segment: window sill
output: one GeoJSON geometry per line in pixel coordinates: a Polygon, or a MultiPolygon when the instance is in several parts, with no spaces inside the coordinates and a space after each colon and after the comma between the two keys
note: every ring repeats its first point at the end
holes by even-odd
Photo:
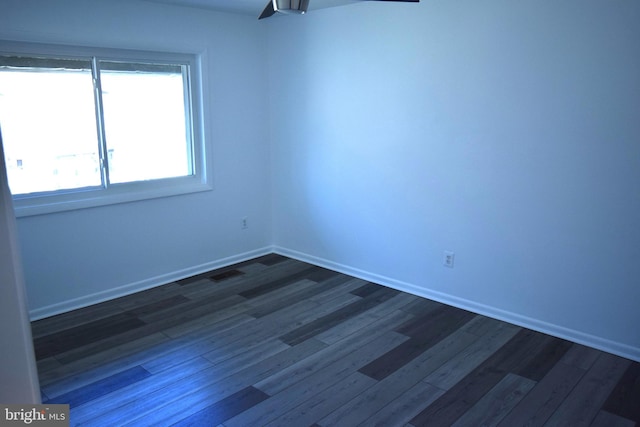
{"type": "Polygon", "coordinates": [[[211,185],[200,181],[196,176],[162,181],[145,182],[115,185],[107,189],[100,188],[76,191],[65,194],[57,194],[48,196],[28,197],[22,197],[14,198],[14,205],[16,217],[25,217],[55,213],[132,202],[209,191],[213,189],[211,185]]]}

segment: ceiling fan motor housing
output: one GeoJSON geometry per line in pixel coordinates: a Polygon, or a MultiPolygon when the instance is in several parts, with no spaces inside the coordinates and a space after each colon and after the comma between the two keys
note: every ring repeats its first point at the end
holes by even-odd
{"type": "Polygon", "coordinates": [[[283,13],[298,14],[302,14],[306,13],[309,4],[309,0],[272,0],[275,11],[283,13]]]}

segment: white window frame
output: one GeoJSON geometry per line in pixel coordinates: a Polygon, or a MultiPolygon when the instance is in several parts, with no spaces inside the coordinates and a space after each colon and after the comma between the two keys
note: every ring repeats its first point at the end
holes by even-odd
{"type": "Polygon", "coordinates": [[[88,59],[95,57],[107,61],[119,61],[184,64],[188,66],[188,87],[190,99],[190,123],[186,124],[190,130],[193,167],[193,174],[188,176],[115,184],[104,187],[75,189],[28,195],[17,195],[13,197],[16,216],[21,217],[67,211],[179,195],[212,190],[210,182],[211,173],[205,144],[202,69],[202,59],[200,54],[188,53],[175,53],[133,50],[26,43],[1,42],[0,55],[26,55],[76,59],[88,59]]]}

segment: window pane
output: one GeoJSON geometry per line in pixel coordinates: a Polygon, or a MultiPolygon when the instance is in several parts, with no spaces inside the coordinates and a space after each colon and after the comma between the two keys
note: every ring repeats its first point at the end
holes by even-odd
{"type": "Polygon", "coordinates": [[[101,186],[101,179],[91,69],[90,61],[47,59],[0,56],[0,126],[2,126],[4,149],[10,189],[14,195],[97,186],[101,186]]]}
{"type": "Polygon", "coordinates": [[[183,65],[136,64],[100,61],[100,69],[106,141],[108,152],[110,183],[121,183],[192,175],[191,142],[187,136],[188,115],[185,106],[185,91],[186,85],[183,76],[183,65]]]}

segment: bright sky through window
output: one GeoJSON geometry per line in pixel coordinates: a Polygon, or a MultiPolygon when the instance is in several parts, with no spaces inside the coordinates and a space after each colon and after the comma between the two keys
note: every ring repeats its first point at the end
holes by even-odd
{"type": "Polygon", "coordinates": [[[68,70],[44,72],[30,71],[0,71],[0,125],[2,129],[6,163],[10,187],[13,195],[101,185],[99,166],[99,146],[97,136],[91,72],[90,68],[82,70],[68,70]]]}
{"type": "Polygon", "coordinates": [[[194,171],[193,152],[189,126],[189,102],[184,65],[174,65],[96,61],[100,69],[95,91],[92,73],[92,61],[31,59],[4,57],[0,65],[0,124],[2,128],[6,163],[11,191],[16,195],[106,187],[111,185],[193,175],[194,171]],[[105,139],[100,131],[102,122],[105,139]]]}

